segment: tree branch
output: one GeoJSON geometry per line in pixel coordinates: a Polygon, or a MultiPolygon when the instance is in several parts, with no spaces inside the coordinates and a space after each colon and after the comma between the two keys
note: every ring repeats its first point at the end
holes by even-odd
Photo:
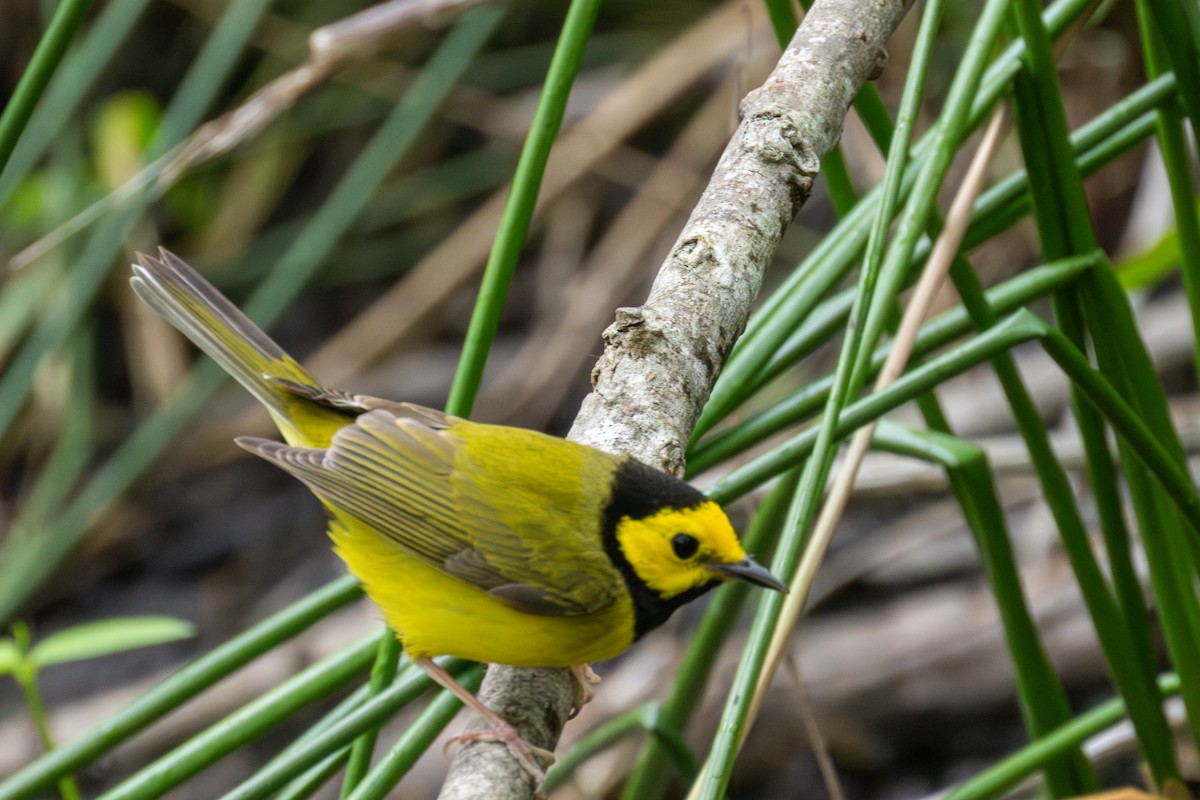
{"type": "MultiPolygon", "coordinates": [[[[686,444],[702,406],[736,338],[744,329],[752,303],[784,232],[810,193],[822,159],[839,141],[846,112],[862,84],[877,73],[886,58],[885,43],[908,9],[905,0],[817,0],[766,82],[744,99],[741,108],[743,119],[716,168],[710,182],[659,273],[643,306],[617,310],[616,322],[604,332],[605,350],[592,373],[594,391],[585,399],[568,438],[612,452],[625,453],[673,474],[682,474],[686,444]]],[[[529,743],[553,749],[575,698],[573,679],[562,670],[529,670],[491,666],[481,690],[481,700],[515,723],[529,743]]],[[[531,798],[530,779],[499,744],[479,742],[463,747],[454,758],[441,798],[531,798]]]]}

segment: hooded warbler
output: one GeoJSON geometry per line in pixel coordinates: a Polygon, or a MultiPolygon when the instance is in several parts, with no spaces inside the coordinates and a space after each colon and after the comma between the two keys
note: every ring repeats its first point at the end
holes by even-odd
{"type": "Polygon", "coordinates": [[[139,253],[131,282],[136,294],[196,344],[265,405],[286,443],[245,436],[237,444],[283,469],[305,483],[327,509],[334,548],[399,635],[404,651],[433,677],[482,714],[528,769],[533,751],[506,721],[484,706],[430,659],[439,654],[513,666],[574,667],[616,656],[683,605],[730,578],[786,592],[785,585],[745,553],[722,509],[689,484],[632,459],[529,430],[473,422],[419,406],[324,388],[204,278],[176,255],[160,248],[159,259],[139,253]]]}

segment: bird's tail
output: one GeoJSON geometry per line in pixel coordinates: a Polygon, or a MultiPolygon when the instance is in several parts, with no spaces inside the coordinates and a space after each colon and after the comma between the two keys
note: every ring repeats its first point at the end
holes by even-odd
{"type": "Polygon", "coordinates": [[[158,259],[138,252],[131,284],[137,295],[207,354],[265,405],[283,436],[291,444],[301,446],[325,446],[335,430],[347,422],[343,416],[290,390],[287,385],[319,386],[315,380],[244,314],[188,264],[167,250],[160,248],[158,259]]]}

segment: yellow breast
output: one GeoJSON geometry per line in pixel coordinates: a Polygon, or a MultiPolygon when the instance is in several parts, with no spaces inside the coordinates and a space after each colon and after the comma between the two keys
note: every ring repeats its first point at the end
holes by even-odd
{"type": "Polygon", "coordinates": [[[548,616],[523,613],[494,598],[484,590],[446,574],[411,556],[355,519],[336,512],[329,529],[338,554],[362,582],[368,594],[382,610],[389,625],[398,633],[406,652],[414,658],[451,655],[467,659],[523,667],[565,667],[608,659],[627,649],[634,640],[633,606],[623,591],[614,605],[588,615],[548,616]]]}

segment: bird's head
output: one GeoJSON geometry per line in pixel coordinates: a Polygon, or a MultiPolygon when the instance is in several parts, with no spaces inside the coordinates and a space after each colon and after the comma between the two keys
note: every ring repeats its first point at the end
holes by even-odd
{"type": "Polygon", "coordinates": [[[745,552],[724,511],[712,500],[705,500],[687,507],[663,507],[641,518],[625,517],[618,521],[616,528],[617,541],[629,565],[640,579],[664,600],[707,586],[715,581],[733,579],[785,592],[787,586],[745,552]]]}

